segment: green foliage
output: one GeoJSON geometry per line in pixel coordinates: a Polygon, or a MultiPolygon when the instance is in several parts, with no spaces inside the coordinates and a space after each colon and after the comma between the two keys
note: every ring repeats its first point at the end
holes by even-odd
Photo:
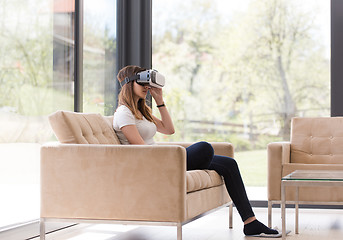
{"type": "MultiPolygon", "coordinates": [[[[154,1],[153,31],[153,66],[166,76],[165,99],[175,124],[177,134],[162,138],[177,141],[193,141],[200,140],[233,142],[237,149],[263,149],[270,140],[288,140],[290,117],[295,116],[329,116],[329,61],[314,21],[316,11],[305,11],[296,0],[254,0],[249,3],[244,11],[229,14],[223,15],[212,0],[172,1],[154,1]],[[212,124],[194,123],[194,121],[208,122],[212,124]],[[171,14],[165,14],[168,10],[171,14]]],[[[37,11],[35,5],[28,1],[6,1],[0,6],[5,9],[0,26],[0,54],[5,57],[0,59],[0,107],[9,107],[19,114],[36,116],[50,112],[57,108],[72,109],[72,93],[52,89],[52,23],[52,17],[47,14],[33,14],[23,10],[37,11]],[[26,19],[31,24],[21,24],[20,19],[26,19]],[[9,13],[16,13],[17,17],[9,18],[9,13]],[[49,106],[53,99],[59,99],[54,103],[49,106]],[[12,22],[4,22],[12,18],[12,22]]],[[[84,55],[84,108],[90,112],[103,112],[105,84],[98,80],[105,77],[103,56],[107,53],[101,50],[115,51],[115,44],[107,32],[101,37],[101,31],[97,29],[98,23],[86,20],[85,45],[87,50],[84,55]]]]}
{"type": "Polygon", "coordinates": [[[253,146],[249,140],[249,139],[244,138],[241,136],[235,135],[237,134],[233,134],[229,136],[229,138],[228,142],[232,143],[235,149],[235,151],[246,151],[251,150],[253,146]]]}
{"type": "Polygon", "coordinates": [[[314,6],[306,6],[307,10],[294,0],[258,0],[250,1],[246,10],[233,14],[223,15],[218,12],[213,1],[201,0],[169,3],[165,0],[155,4],[155,14],[153,42],[153,66],[168,77],[165,92],[168,99],[168,107],[173,114],[180,113],[176,119],[176,131],[181,133],[176,136],[183,140],[209,139],[230,141],[235,143],[237,149],[264,149],[269,140],[289,140],[291,118],[295,116],[329,116],[329,76],[330,66],[314,21],[316,11],[309,11],[314,6]],[[180,95],[173,96],[178,90],[182,95],[184,105],[174,105],[173,98],[180,99],[180,95]],[[212,127],[207,124],[193,125],[193,121],[212,122],[212,127]],[[167,14],[159,8],[167,9],[176,14],[167,14]],[[240,124],[239,128],[233,124],[240,124]]]}
{"type": "Polygon", "coordinates": [[[73,110],[73,96],[69,95],[65,93],[51,88],[37,87],[33,86],[29,84],[25,84],[17,88],[15,93],[12,97],[20,96],[15,101],[17,109],[17,113],[27,116],[35,116],[48,115],[57,109],[73,110]],[[55,100],[58,99],[58,101],[55,100]]]}
{"type": "MultiPolygon", "coordinates": [[[[40,109],[40,105],[45,104],[46,97],[46,93],[42,91],[33,92],[32,89],[39,89],[48,87],[51,83],[52,79],[52,60],[53,60],[51,43],[52,41],[52,20],[49,16],[40,14],[34,16],[30,11],[34,4],[25,2],[12,1],[2,5],[3,12],[8,13],[17,14],[18,18],[13,18],[7,15],[1,17],[0,24],[0,39],[1,43],[0,50],[0,55],[7,56],[0,59],[0,77],[1,81],[0,96],[0,107],[9,107],[19,114],[38,115],[46,112],[45,108],[40,109]],[[31,24],[22,24],[21,19],[27,20],[31,24]],[[32,107],[26,108],[29,104],[32,107]],[[25,8],[28,12],[23,11],[25,8]]],[[[37,9],[32,10],[37,12],[37,9]]]]}

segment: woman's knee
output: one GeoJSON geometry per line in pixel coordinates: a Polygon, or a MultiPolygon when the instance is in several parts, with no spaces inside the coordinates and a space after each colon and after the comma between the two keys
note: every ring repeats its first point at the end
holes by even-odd
{"type": "Polygon", "coordinates": [[[228,161],[230,165],[230,167],[235,168],[239,171],[239,167],[237,161],[235,159],[231,158],[228,158],[231,160],[228,161]]]}
{"type": "Polygon", "coordinates": [[[214,150],[211,144],[207,142],[203,141],[196,143],[203,154],[209,156],[212,160],[212,158],[214,154],[214,150]]]}
{"type": "Polygon", "coordinates": [[[207,169],[209,166],[212,160],[214,155],[214,151],[212,145],[206,142],[198,142],[186,148],[187,154],[187,168],[188,170],[199,169],[207,169]]]}

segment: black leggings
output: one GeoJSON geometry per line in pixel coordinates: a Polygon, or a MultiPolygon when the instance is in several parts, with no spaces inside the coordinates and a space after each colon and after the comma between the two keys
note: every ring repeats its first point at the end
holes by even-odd
{"type": "Polygon", "coordinates": [[[239,169],[237,164],[235,160],[229,157],[217,155],[214,155],[214,151],[212,145],[206,142],[198,142],[186,148],[187,154],[187,170],[205,169],[214,170],[220,175],[224,177],[224,181],[228,192],[240,215],[243,221],[247,220],[249,217],[253,217],[254,213],[251,206],[246,193],[243,181],[241,177],[239,169]]]}

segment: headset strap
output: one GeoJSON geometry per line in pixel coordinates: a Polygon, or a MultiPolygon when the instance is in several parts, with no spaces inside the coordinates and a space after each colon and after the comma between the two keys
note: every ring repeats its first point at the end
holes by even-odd
{"type": "Polygon", "coordinates": [[[126,77],[123,82],[120,83],[121,85],[122,88],[123,86],[131,81],[133,81],[138,79],[141,77],[138,75],[132,75],[134,76],[126,77]]]}

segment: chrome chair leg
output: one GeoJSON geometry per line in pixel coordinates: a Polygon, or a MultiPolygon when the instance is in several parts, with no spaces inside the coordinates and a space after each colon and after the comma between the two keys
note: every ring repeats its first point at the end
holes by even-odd
{"type": "Polygon", "coordinates": [[[273,205],[271,201],[268,201],[268,227],[270,227],[271,229],[272,225],[272,205],[273,205]]]}
{"type": "Polygon", "coordinates": [[[44,218],[40,218],[40,240],[45,240],[45,223],[44,218]]]}
{"type": "Polygon", "coordinates": [[[229,228],[232,229],[233,227],[233,204],[232,202],[229,206],[229,228]]]}
{"type": "Polygon", "coordinates": [[[182,223],[177,223],[177,240],[182,240],[182,223]]]}

